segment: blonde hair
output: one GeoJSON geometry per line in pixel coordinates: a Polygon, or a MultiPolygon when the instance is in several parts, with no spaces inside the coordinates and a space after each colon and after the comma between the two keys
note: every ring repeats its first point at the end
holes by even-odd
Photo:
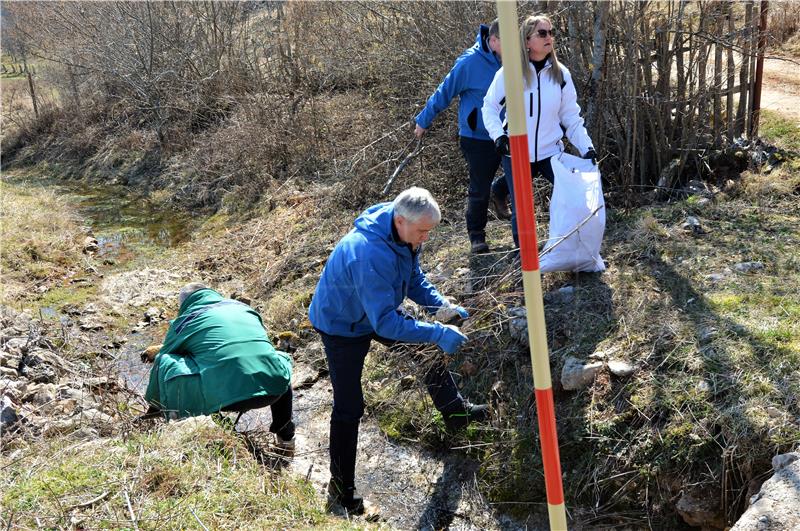
{"type": "MultiPolygon", "coordinates": [[[[522,51],[522,70],[526,87],[532,83],[532,73],[529,64],[529,55],[527,45],[527,40],[536,30],[537,25],[543,22],[549,23],[552,29],[552,21],[545,15],[535,15],[527,17],[520,27],[520,35],[522,51]]],[[[551,79],[561,86],[563,83],[563,74],[561,65],[557,58],[554,46],[548,56],[551,62],[551,68],[549,72],[551,79]]]]}

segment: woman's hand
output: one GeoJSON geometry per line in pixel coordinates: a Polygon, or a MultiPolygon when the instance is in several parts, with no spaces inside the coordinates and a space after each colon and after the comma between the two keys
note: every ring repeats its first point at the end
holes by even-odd
{"type": "Polygon", "coordinates": [[[510,156],[509,139],[507,135],[502,135],[495,140],[495,149],[496,153],[500,156],[510,156]]]}

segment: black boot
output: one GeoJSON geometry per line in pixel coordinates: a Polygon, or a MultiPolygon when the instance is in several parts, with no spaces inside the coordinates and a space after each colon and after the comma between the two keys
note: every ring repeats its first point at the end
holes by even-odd
{"type": "Polygon", "coordinates": [[[332,420],[330,426],[330,464],[331,480],[328,487],[329,501],[340,504],[351,514],[360,514],[364,511],[363,499],[356,494],[354,481],[359,423],[336,421],[332,420]]]}
{"type": "Polygon", "coordinates": [[[336,504],[341,505],[349,514],[356,515],[363,514],[365,508],[363,498],[356,491],[355,487],[344,487],[339,480],[332,478],[328,484],[328,501],[329,505],[336,504]]]}
{"type": "Polygon", "coordinates": [[[511,220],[511,212],[508,206],[506,198],[500,198],[496,196],[493,192],[490,199],[490,205],[496,216],[500,220],[511,220]]]}
{"type": "Polygon", "coordinates": [[[485,240],[485,233],[481,232],[474,232],[469,234],[471,246],[471,252],[475,254],[481,254],[489,252],[489,247],[485,240]]]}
{"type": "Polygon", "coordinates": [[[480,422],[485,421],[488,417],[488,405],[484,404],[476,405],[465,401],[462,408],[456,411],[446,413],[442,413],[446,427],[449,431],[457,431],[462,429],[472,422],[480,422]]]}

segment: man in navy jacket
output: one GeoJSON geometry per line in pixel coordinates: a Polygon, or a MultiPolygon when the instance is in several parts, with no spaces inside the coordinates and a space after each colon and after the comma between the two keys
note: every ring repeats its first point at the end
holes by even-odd
{"type": "Polygon", "coordinates": [[[472,253],[484,253],[490,251],[485,239],[485,230],[490,199],[499,218],[510,219],[511,214],[506,204],[509,195],[507,183],[504,178],[493,179],[502,159],[495,151],[494,143],[483,124],[482,109],[485,94],[501,64],[501,51],[498,20],[494,20],[490,26],[481,25],[476,38],[476,43],[461,54],[448,74],[428,100],[424,108],[416,118],[415,135],[421,138],[430,127],[435,117],[449,106],[453,98],[459,97],[459,125],[460,147],[469,167],[470,178],[466,218],[472,253]]]}
{"type": "MultiPolygon", "coordinates": [[[[364,407],[361,377],[365,358],[373,339],[389,345],[397,342],[418,343],[434,343],[447,353],[455,353],[467,338],[456,326],[439,322],[419,321],[408,316],[398,309],[407,296],[436,318],[446,322],[452,317],[468,318],[468,312],[462,307],[453,305],[428,282],[419,265],[421,246],[441,219],[439,207],[428,191],[420,188],[411,188],[398,195],[394,201],[371,206],[356,219],[353,229],[337,244],[323,271],[309,309],[309,319],[323,339],[333,390],[333,407],[330,432],[331,479],[328,489],[331,500],[340,504],[351,513],[363,512],[363,500],[356,493],[354,481],[358,431],[364,407]]],[[[472,405],[462,398],[450,374],[442,364],[436,364],[424,378],[436,408],[441,411],[448,429],[464,428],[470,421],[486,419],[486,405],[472,405]]]]}

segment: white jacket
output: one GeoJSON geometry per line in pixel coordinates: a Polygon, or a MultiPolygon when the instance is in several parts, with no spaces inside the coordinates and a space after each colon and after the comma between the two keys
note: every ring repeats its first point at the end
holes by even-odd
{"type": "MultiPolygon", "coordinates": [[[[566,67],[561,66],[564,82],[563,87],[550,78],[551,63],[549,58],[544,68],[537,74],[533,65],[528,63],[533,75],[531,86],[524,89],[524,96],[530,161],[535,162],[563,152],[564,148],[561,140],[565,132],[569,140],[580,152],[582,156],[593,146],[592,142],[584,126],[584,121],[580,114],[580,107],[577,102],[577,95],[570,73],[566,67]]],[[[495,75],[484,99],[482,110],[483,122],[490,136],[494,140],[503,135],[507,135],[507,122],[500,120],[500,113],[505,105],[504,69],[500,68],[495,75]]]]}

